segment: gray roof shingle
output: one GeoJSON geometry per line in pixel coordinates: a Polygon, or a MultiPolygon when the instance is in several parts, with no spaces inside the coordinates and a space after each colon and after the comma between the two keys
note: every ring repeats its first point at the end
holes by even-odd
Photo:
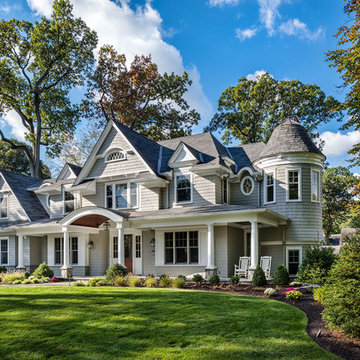
{"type": "Polygon", "coordinates": [[[77,177],[78,176],[82,169],[82,167],[76,165],[68,162],[67,163],[70,168],[74,173],[77,177]]]}

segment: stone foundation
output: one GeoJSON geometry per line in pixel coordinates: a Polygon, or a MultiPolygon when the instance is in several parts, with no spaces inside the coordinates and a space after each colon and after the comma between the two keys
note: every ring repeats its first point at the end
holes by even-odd
{"type": "Polygon", "coordinates": [[[61,277],[66,279],[71,278],[72,278],[72,268],[70,267],[62,267],[61,270],[61,277]]]}
{"type": "Polygon", "coordinates": [[[205,268],[205,279],[208,280],[210,279],[210,277],[217,274],[217,268],[205,268]]]}

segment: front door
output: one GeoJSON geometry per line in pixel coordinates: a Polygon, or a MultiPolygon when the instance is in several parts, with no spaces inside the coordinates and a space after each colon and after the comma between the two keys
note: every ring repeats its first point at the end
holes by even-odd
{"type": "Polygon", "coordinates": [[[133,272],[132,252],[132,235],[124,235],[125,251],[125,265],[128,271],[129,272],[133,272]]]}

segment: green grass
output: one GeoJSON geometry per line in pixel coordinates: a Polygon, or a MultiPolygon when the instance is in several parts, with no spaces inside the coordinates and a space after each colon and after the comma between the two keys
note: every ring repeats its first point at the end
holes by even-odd
{"type": "Polygon", "coordinates": [[[1,287],[0,292],[0,359],[121,359],[125,358],[138,359],[315,359],[337,359],[318,346],[306,333],[307,317],[298,309],[273,300],[210,292],[135,288],[85,288],[63,287],[1,287]]]}

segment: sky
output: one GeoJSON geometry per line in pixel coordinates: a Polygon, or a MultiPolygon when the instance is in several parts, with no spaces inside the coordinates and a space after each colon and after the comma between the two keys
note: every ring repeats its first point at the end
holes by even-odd
{"type": "MultiPolygon", "coordinates": [[[[189,104],[201,114],[201,122],[193,129],[193,133],[199,133],[208,123],[216,111],[218,98],[227,87],[236,84],[238,78],[245,76],[255,79],[257,75],[267,71],[277,80],[290,79],[319,85],[326,95],[331,95],[340,100],[344,99],[347,90],[340,88],[341,82],[339,74],[325,62],[325,52],[336,48],[336,40],[333,36],[337,30],[347,19],[343,13],[343,0],[161,0],[145,1],[73,0],[75,16],[80,17],[99,34],[99,47],[105,44],[111,44],[130,60],[137,54],[151,55],[161,72],[189,73],[193,83],[186,96],[189,104]]],[[[325,142],[324,152],[331,166],[348,165],[349,156],[347,152],[354,143],[360,142],[360,131],[349,130],[339,131],[341,124],[337,122],[332,122],[319,127],[321,137],[325,142]]],[[[50,16],[52,0],[0,0],[0,17],[7,19],[16,18],[34,21],[42,15],[50,16]]],[[[20,121],[14,113],[10,111],[0,122],[7,135],[23,139],[23,130],[20,121]]],[[[73,93],[74,98],[80,97],[82,90],[73,93]]],[[[356,167],[351,170],[360,174],[360,167],[356,167]]],[[[221,134],[215,134],[220,140],[221,134]]]]}

